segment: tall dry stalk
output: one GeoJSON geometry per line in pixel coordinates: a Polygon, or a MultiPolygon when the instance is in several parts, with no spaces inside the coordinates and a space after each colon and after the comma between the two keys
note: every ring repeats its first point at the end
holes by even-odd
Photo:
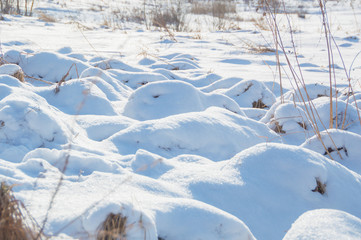
{"type": "MultiPolygon", "coordinates": [[[[318,0],[318,3],[321,11],[322,17],[322,23],[324,30],[325,37],[327,48],[328,57],[329,71],[329,77],[330,95],[329,99],[330,101],[330,109],[329,116],[330,114],[329,128],[333,128],[333,109],[332,98],[333,94],[332,89],[332,68],[334,68],[334,65],[332,59],[333,59],[331,43],[330,39],[330,35],[329,33],[330,31],[328,19],[326,13],[326,9],[325,2],[322,0],[318,0]]],[[[336,113],[336,122],[337,120],[337,111],[336,113]]],[[[336,123],[336,127],[337,129],[337,125],[336,123]]]]}
{"type": "MultiPolygon", "coordinates": [[[[283,40],[281,37],[280,31],[275,13],[270,6],[268,0],[265,1],[266,11],[266,16],[268,16],[268,22],[273,33],[275,45],[278,45],[279,49],[282,51],[292,76],[293,83],[296,85],[295,90],[298,94],[296,95],[303,104],[306,114],[307,119],[310,123],[315,134],[321,143],[326,152],[331,159],[333,159],[322,138],[320,131],[320,127],[323,127],[328,134],[327,127],[323,123],[316,108],[313,103],[309,95],[298,58],[295,43],[293,39],[293,35],[292,26],[288,15],[286,9],[284,2],[282,2],[283,6],[284,12],[287,18],[290,35],[295,59],[298,67],[298,71],[294,68],[291,62],[286,50],[284,46],[283,40]],[[305,96],[301,93],[303,89],[305,96]],[[323,126],[318,126],[319,123],[323,126]]],[[[333,125],[332,92],[331,89],[330,102],[330,118],[331,126],[333,125]]],[[[335,144],[329,133],[328,135],[336,150],[341,159],[343,159],[335,144]]],[[[332,88],[332,69],[330,69],[330,88],[332,88]]],[[[333,58],[332,51],[329,51],[329,59],[330,63],[333,58]]],[[[279,57],[276,58],[279,60],[279,57]]]]}

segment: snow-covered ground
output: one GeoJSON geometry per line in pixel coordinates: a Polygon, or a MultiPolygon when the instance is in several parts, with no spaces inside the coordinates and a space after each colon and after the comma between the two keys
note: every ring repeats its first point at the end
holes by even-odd
{"type": "Polygon", "coordinates": [[[115,23],[115,10],[125,14],[141,8],[148,1],[62,1],[35,1],[34,17],[3,15],[0,28],[0,180],[15,185],[13,189],[17,199],[21,200],[40,228],[44,225],[44,234],[52,239],[95,239],[100,225],[110,212],[127,217],[126,239],[184,240],[241,239],[361,239],[361,53],[361,10],[359,1],[328,1],[327,16],[332,36],[333,67],[330,75],[328,55],[321,15],[316,1],[288,1],[292,14],[277,14],[277,21],[285,52],[280,51],[280,66],[277,62],[271,27],[262,11],[241,3],[237,5],[241,19],[221,31],[212,30],[211,16],[189,15],[186,19],[189,29],[183,32],[167,31],[128,19],[115,23]],[[53,17],[56,22],[46,22],[43,14],[53,17]],[[330,102],[330,77],[334,80],[330,102]],[[282,70],[281,83],[278,71],[278,65],[282,70]],[[296,79],[304,79],[305,88],[296,79]]]}

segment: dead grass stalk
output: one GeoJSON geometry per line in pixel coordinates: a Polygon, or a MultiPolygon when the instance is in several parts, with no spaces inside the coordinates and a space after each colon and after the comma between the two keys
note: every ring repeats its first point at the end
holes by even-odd
{"type": "Polygon", "coordinates": [[[15,199],[12,193],[12,186],[9,186],[2,181],[0,188],[0,239],[9,240],[27,240],[34,239],[33,232],[25,223],[25,218],[21,210],[21,205],[19,201],[15,199]]]}

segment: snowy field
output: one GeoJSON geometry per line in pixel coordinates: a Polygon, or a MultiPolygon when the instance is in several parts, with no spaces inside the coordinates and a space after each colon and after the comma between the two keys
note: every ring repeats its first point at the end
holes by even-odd
{"type": "MultiPolygon", "coordinates": [[[[361,6],[360,1],[329,1],[326,5],[326,32],[323,23],[323,16],[317,1],[288,1],[289,13],[272,14],[242,1],[234,2],[238,18],[223,18],[192,13],[184,16],[184,27],[176,32],[173,26],[164,27],[150,24],[155,1],[35,0],[32,16],[3,14],[0,23],[0,181],[12,185],[15,197],[21,200],[45,239],[96,239],[101,225],[111,212],[126,217],[125,232],[120,239],[135,240],[212,240],[361,239],[361,6]]],[[[192,6],[192,1],[185,1],[180,9],[192,6]]]]}

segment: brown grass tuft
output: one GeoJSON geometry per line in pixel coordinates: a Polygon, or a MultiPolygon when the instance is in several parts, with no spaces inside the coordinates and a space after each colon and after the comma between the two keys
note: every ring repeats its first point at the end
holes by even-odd
{"type": "Polygon", "coordinates": [[[99,230],[97,237],[97,240],[126,240],[126,229],[127,217],[122,215],[121,213],[116,214],[110,213],[102,224],[100,225],[99,230]]]}
{"type": "Polygon", "coordinates": [[[52,16],[43,12],[39,12],[39,14],[38,19],[45,22],[49,22],[53,23],[56,22],[56,19],[52,16]]]}
{"type": "Polygon", "coordinates": [[[318,192],[322,195],[324,195],[326,192],[326,183],[322,183],[319,178],[316,178],[316,182],[317,186],[315,187],[316,188],[311,191],[314,192],[318,192]]]}
{"type": "Polygon", "coordinates": [[[13,240],[28,240],[33,239],[32,235],[32,231],[24,224],[24,217],[22,213],[21,213],[19,201],[16,200],[13,195],[11,190],[12,188],[11,186],[7,186],[3,181],[0,187],[0,239],[13,240]]]}
{"type": "Polygon", "coordinates": [[[282,126],[278,124],[280,123],[276,121],[275,124],[275,128],[273,130],[277,133],[285,134],[287,132],[284,131],[282,126]]]}
{"type": "Polygon", "coordinates": [[[23,71],[20,70],[16,72],[16,74],[15,72],[13,76],[19,80],[19,81],[24,82],[24,75],[23,71]]]}
{"type": "Polygon", "coordinates": [[[259,101],[255,101],[252,103],[252,107],[255,108],[259,108],[263,109],[268,107],[267,105],[263,103],[261,99],[257,100],[259,101]]]}

